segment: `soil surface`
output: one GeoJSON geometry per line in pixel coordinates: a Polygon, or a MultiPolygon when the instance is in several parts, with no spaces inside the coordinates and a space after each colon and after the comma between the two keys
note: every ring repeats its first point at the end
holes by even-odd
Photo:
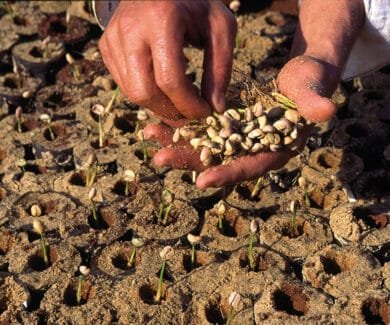
{"type": "MultiPolygon", "coordinates": [[[[97,43],[101,33],[90,14],[87,1],[72,7],[70,25],[66,25],[67,1],[12,1],[0,7],[0,236],[0,324],[226,324],[231,314],[233,324],[390,324],[390,67],[340,85],[333,98],[340,108],[333,121],[314,126],[305,148],[282,169],[270,172],[260,180],[249,181],[231,187],[200,190],[195,187],[193,172],[156,167],[151,160],[159,145],[140,141],[138,131],[154,118],[119,94],[102,126],[106,135],[99,144],[99,117],[91,110],[96,103],[106,107],[115,94],[116,87],[98,52],[97,43]],[[167,257],[163,274],[161,252],[169,244],[174,252],[167,257]],[[232,309],[228,299],[232,292],[240,293],[241,299],[232,309]],[[82,264],[91,270],[81,281],[79,268],[82,264]],[[200,236],[200,241],[191,246],[187,234],[200,236]],[[295,218],[290,209],[292,199],[299,203],[295,218]],[[156,299],[160,274],[162,275],[161,298],[156,299]],[[36,221],[40,221],[45,243],[37,232],[36,221]],[[64,53],[70,53],[76,62],[68,64],[64,53]],[[257,230],[251,233],[251,224],[257,222],[257,230]],[[130,179],[127,170],[132,170],[136,176],[130,179]],[[306,184],[300,186],[299,177],[304,177],[306,184]],[[18,67],[13,69],[13,56],[18,67]],[[46,113],[51,120],[41,119],[46,113]],[[96,190],[91,200],[91,187],[96,190]]],[[[227,97],[229,108],[244,108],[253,103],[254,84],[271,81],[287,61],[297,20],[297,1],[279,0],[261,2],[245,1],[237,16],[239,29],[234,56],[234,71],[227,97]]],[[[187,73],[197,86],[201,82],[203,53],[189,46],[184,52],[188,64],[187,73]]]]}

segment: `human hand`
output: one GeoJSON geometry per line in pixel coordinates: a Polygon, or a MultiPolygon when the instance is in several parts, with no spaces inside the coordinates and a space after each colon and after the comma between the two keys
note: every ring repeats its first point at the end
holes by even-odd
{"type": "Polygon", "coordinates": [[[232,64],[232,55],[236,30],[236,22],[234,17],[220,1],[209,0],[189,1],[121,1],[119,6],[99,42],[99,46],[103,59],[114,79],[126,96],[136,104],[149,108],[164,122],[170,125],[183,124],[186,120],[197,119],[209,115],[212,110],[221,112],[225,109],[224,95],[230,79],[232,64]],[[196,89],[185,75],[185,59],[183,53],[183,46],[188,43],[205,49],[204,64],[204,71],[201,87],[201,97],[196,89]]]}
{"type": "MultiPolygon", "coordinates": [[[[208,168],[204,167],[199,158],[199,154],[189,144],[182,141],[174,144],[172,140],[173,131],[169,127],[161,125],[148,125],[144,131],[145,138],[158,140],[164,147],[155,155],[154,162],[160,166],[168,166],[181,169],[190,169],[201,171],[196,183],[199,188],[218,187],[260,177],[269,170],[280,168],[292,157],[300,152],[304,146],[310,130],[310,125],[301,131],[297,144],[298,149],[294,151],[284,148],[280,151],[274,152],[266,152],[255,155],[241,157],[226,165],[221,165],[208,168]]],[[[330,73],[328,66],[310,57],[300,56],[289,61],[281,71],[278,78],[278,85],[284,94],[298,104],[298,111],[309,120],[318,122],[329,119],[335,112],[335,107],[332,101],[322,95],[332,94],[335,84],[330,82],[327,77],[330,73]]]]}

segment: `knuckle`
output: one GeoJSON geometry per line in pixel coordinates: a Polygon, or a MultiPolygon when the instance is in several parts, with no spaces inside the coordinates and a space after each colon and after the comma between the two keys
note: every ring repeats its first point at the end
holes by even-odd
{"type": "Polygon", "coordinates": [[[174,75],[168,73],[164,73],[156,77],[156,81],[157,85],[162,91],[166,93],[170,93],[176,89],[179,88],[179,83],[177,79],[174,75]]]}

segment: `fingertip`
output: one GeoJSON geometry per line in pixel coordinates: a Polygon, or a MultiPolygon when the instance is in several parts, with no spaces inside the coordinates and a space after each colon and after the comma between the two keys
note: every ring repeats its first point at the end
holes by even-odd
{"type": "Polygon", "coordinates": [[[306,96],[300,100],[296,102],[298,106],[298,109],[301,114],[306,120],[314,122],[322,122],[330,119],[336,114],[337,110],[336,106],[329,98],[322,97],[314,93],[306,96]]]}

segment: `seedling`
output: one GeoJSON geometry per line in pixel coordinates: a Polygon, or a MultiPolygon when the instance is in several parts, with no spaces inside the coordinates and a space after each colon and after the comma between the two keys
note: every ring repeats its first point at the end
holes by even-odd
{"type": "Polygon", "coordinates": [[[17,130],[20,134],[22,131],[22,107],[20,106],[18,106],[15,111],[15,115],[17,130]]]}
{"type": "Polygon", "coordinates": [[[168,260],[173,256],[174,252],[173,248],[170,246],[165,246],[160,253],[160,257],[162,260],[162,264],[159,277],[156,295],[155,296],[155,300],[156,302],[160,302],[162,294],[162,292],[163,278],[166,267],[166,261],[168,260]]]}
{"type": "Polygon", "coordinates": [[[15,57],[12,57],[13,69],[13,73],[15,74],[17,83],[17,86],[19,89],[22,88],[22,80],[21,76],[20,71],[14,58],[15,57]]]}
{"type": "Polygon", "coordinates": [[[47,114],[41,114],[40,116],[40,120],[45,123],[47,124],[47,126],[51,140],[55,140],[55,135],[52,129],[51,124],[51,117],[47,114]]]}
{"type": "Polygon", "coordinates": [[[280,93],[276,92],[272,92],[272,94],[271,94],[278,103],[285,109],[297,109],[297,107],[296,103],[287,97],[280,93]]]}
{"type": "Polygon", "coordinates": [[[136,177],[135,173],[131,170],[127,170],[124,172],[125,190],[125,196],[128,196],[129,194],[129,184],[134,181],[136,177]]]}
{"type": "Polygon", "coordinates": [[[140,130],[137,134],[139,139],[141,140],[141,143],[143,155],[143,161],[147,161],[147,151],[144,135],[143,130],[140,130]]]}
{"type": "Polygon", "coordinates": [[[223,228],[223,218],[226,211],[226,207],[223,201],[220,201],[218,205],[217,213],[218,219],[218,227],[222,232],[223,228]]]}
{"type": "Polygon", "coordinates": [[[27,164],[26,160],[22,158],[17,161],[17,165],[21,170],[22,174],[24,174],[26,172],[25,167],[27,164]]]}
{"type": "Polygon", "coordinates": [[[97,158],[94,152],[92,152],[88,157],[84,166],[85,166],[86,172],[86,186],[89,187],[94,183],[97,173],[97,158]]]}
{"type": "Polygon", "coordinates": [[[234,317],[234,310],[237,311],[241,300],[241,298],[240,294],[236,292],[232,292],[229,296],[228,300],[229,306],[228,314],[226,322],[226,325],[230,325],[234,317]]]}
{"type": "Polygon", "coordinates": [[[192,246],[191,251],[191,270],[194,269],[196,260],[196,245],[200,243],[201,241],[201,237],[190,234],[188,234],[187,237],[187,239],[191,245],[192,246]]]}
{"type": "Polygon", "coordinates": [[[33,223],[33,228],[36,233],[40,235],[40,240],[42,252],[43,259],[46,266],[50,265],[49,264],[48,248],[46,244],[46,241],[44,233],[44,227],[42,223],[38,220],[34,220],[33,223]]]}
{"type": "Polygon", "coordinates": [[[69,9],[68,11],[67,9],[65,18],[66,24],[66,33],[69,33],[69,28],[71,16],[69,9]]]}
{"type": "Polygon", "coordinates": [[[104,112],[105,114],[106,115],[110,113],[113,107],[113,105],[120,91],[120,88],[118,87],[117,86],[113,93],[109,102],[105,108],[104,112]]]}
{"type": "Polygon", "coordinates": [[[298,178],[298,184],[304,191],[304,199],[306,207],[310,207],[310,199],[308,193],[307,187],[307,183],[305,178],[301,176],[301,177],[298,178]]]}
{"type": "Polygon", "coordinates": [[[101,149],[104,145],[104,139],[105,133],[104,135],[103,119],[105,112],[105,108],[100,104],[95,104],[92,108],[93,113],[94,113],[98,116],[99,138],[99,146],[101,149]]]}
{"type": "Polygon", "coordinates": [[[90,270],[87,266],[81,265],[79,268],[80,275],[79,276],[78,280],[78,284],[76,296],[76,300],[78,305],[82,304],[81,303],[83,289],[83,285],[85,278],[86,277],[90,274],[90,270]]]}
{"type": "Polygon", "coordinates": [[[70,53],[66,53],[66,54],[65,58],[69,65],[71,65],[72,69],[72,74],[75,81],[79,81],[80,75],[80,74],[77,64],[76,66],[76,62],[72,55],[70,53]]]}
{"type": "Polygon", "coordinates": [[[193,184],[196,184],[197,175],[197,171],[192,171],[192,180],[193,184]]]}
{"type": "Polygon", "coordinates": [[[250,226],[250,235],[248,251],[248,260],[250,269],[253,270],[255,269],[255,263],[254,258],[253,245],[256,239],[256,234],[258,230],[258,224],[256,220],[252,220],[250,226]]]}
{"type": "Polygon", "coordinates": [[[146,121],[148,118],[148,116],[145,110],[138,110],[137,113],[137,121],[135,126],[135,130],[134,133],[137,134],[138,134],[140,125],[140,122],[146,121]]]}
{"type": "Polygon", "coordinates": [[[263,177],[259,177],[251,193],[251,197],[252,199],[256,196],[257,196],[260,190],[260,186],[261,186],[263,181],[263,177]]]}
{"type": "Polygon", "coordinates": [[[33,217],[40,217],[42,215],[42,211],[39,205],[33,204],[35,205],[32,205],[30,209],[31,215],[33,217]]]}
{"type": "Polygon", "coordinates": [[[174,196],[168,189],[165,189],[162,194],[161,198],[161,202],[159,208],[158,218],[158,222],[163,224],[164,226],[166,223],[173,204],[174,196]]]}
{"type": "Polygon", "coordinates": [[[135,263],[136,253],[137,248],[141,247],[144,245],[144,241],[142,239],[138,238],[133,238],[131,241],[133,248],[131,253],[129,257],[128,256],[128,261],[127,265],[129,268],[133,267],[134,263],[135,263]]]}
{"type": "Polygon", "coordinates": [[[297,201],[293,200],[290,204],[290,210],[292,214],[291,219],[291,233],[293,237],[297,232],[296,217],[296,215],[299,203],[297,201]]]}
{"type": "Polygon", "coordinates": [[[88,196],[90,207],[90,209],[92,213],[93,217],[96,222],[98,222],[98,218],[96,206],[94,200],[94,199],[96,195],[96,188],[92,187],[89,192],[88,196]]]}
{"type": "Polygon", "coordinates": [[[44,48],[43,54],[43,58],[48,58],[49,56],[49,49],[48,45],[51,39],[50,40],[50,36],[47,36],[43,41],[42,39],[42,44],[44,48]]]}

